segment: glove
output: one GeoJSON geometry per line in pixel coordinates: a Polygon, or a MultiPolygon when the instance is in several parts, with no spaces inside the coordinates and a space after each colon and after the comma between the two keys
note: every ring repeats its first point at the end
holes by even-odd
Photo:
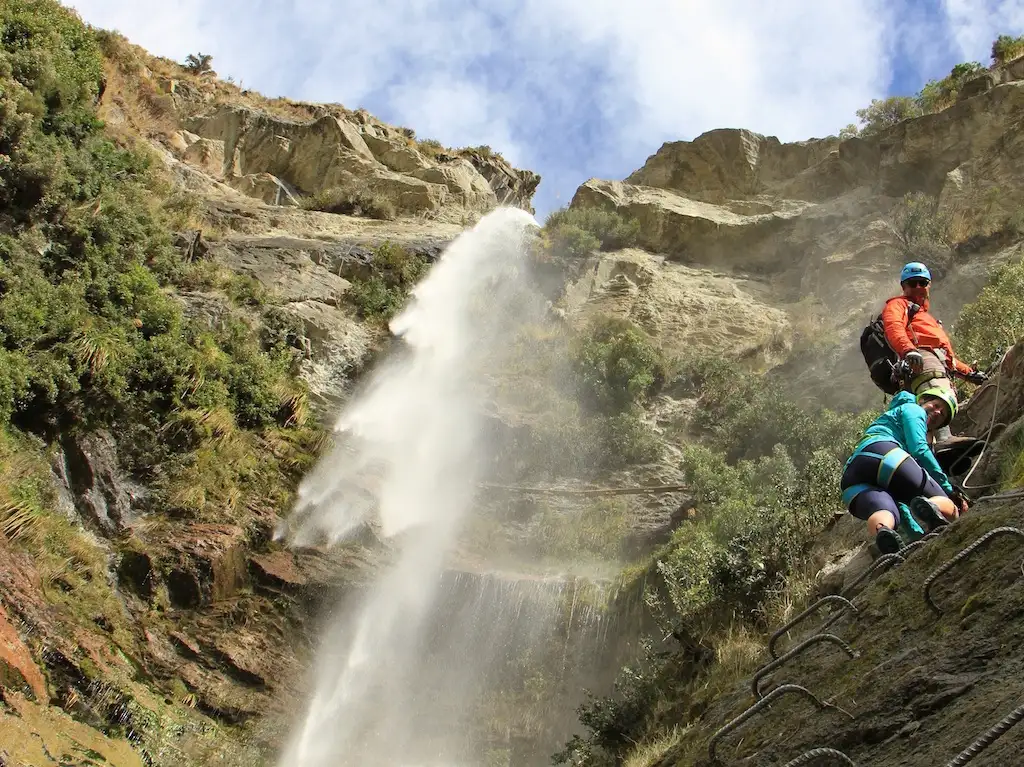
{"type": "Polygon", "coordinates": [[[964,376],[965,380],[973,384],[979,385],[985,383],[988,379],[988,375],[982,371],[975,370],[964,376]]]}
{"type": "Polygon", "coordinates": [[[913,349],[904,356],[904,360],[913,372],[917,373],[923,369],[924,361],[923,357],[920,351],[913,349]]]}

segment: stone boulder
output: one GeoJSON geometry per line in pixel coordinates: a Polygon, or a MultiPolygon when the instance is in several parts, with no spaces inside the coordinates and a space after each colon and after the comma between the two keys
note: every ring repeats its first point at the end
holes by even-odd
{"type": "Polygon", "coordinates": [[[337,400],[345,391],[348,383],[370,358],[378,340],[377,334],[364,323],[360,322],[352,315],[315,300],[306,300],[290,303],[284,308],[285,312],[299,320],[302,324],[304,342],[307,354],[300,366],[300,374],[309,387],[310,394],[324,403],[337,400]]]}
{"type": "Polygon", "coordinates": [[[246,532],[236,525],[193,523],[160,539],[144,539],[145,546],[152,554],[157,569],[162,575],[171,604],[178,609],[193,609],[230,598],[241,588],[248,584],[246,532]]]}
{"type": "Polygon", "coordinates": [[[347,181],[366,186],[370,191],[388,200],[400,211],[412,213],[435,212],[444,206],[450,198],[446,185],[385,170],[376,170],[363,179],[355,178],[351,175],[339,177],[339,185],[343,185],[347,181]]]}
{"type": "Polygon", "coordinates": [[[363,138],[377,160],[391,170],[400,173],[413,173],[431,167],[425,158],[412,146],[404,140],[393,140],[379,137],[371,133],[363,132],[363,138]]]}
{"type": "MultiPolygon", "coordinates": [[[[879,152],[877,183],[886,195],[897,197],[909,192],[922,190],[931,194],[939,194],[950,171],[967,162],[1000,150],[1008,138],[1019,135],[1024,125],[1024,82],[1010,82],[993,88],[976,97],[965,99],[940,112],[901,122],[868,141],[878,144],[879,152]]],[[[1013,187],[1021,186],[1018,178],[1013,187]]]]}
{"type": "Polygon", "coordinates": [[[83,522],[93,530],[107,536],[113,535],[126,528],[132,520],[134,508],[146,497],[145,489],[129,480],[119,469],[116,440],[110,433],[102,430],[78,437],[66,436],[61,440],[61,448],[54,458],[54,469],[62,484],[72,497],[76,509],[83,522]]]}
{"type": "Polygon", "coordinates": [[[766,137],[747,130],[719,129],[703,133],[691,142],[683,141],[665,143],[641,168],[626,178],[628,184],[673,190],[695,200],[716,203],[729,199],[745,198],[760,194],[776,183],[790,179],[826,158],[839,142],[834,138],[782,144],[776,137],[766,137]]]}
{"type": "Polygon", "coordinates": [[[269,173],[254,173],[249,175],[231,177],[228,182],[231,187],[248,196],[260,200],[268,205],[287,206],[297,206],[299,202],[293,190],[280,179],[269,173]]]}
{"type": "Polygon", "coordinates": [[[792,227],[794,219],[811,205],[793,201],[776,208],[766,207],[764,213],[738,213],[728,207],[687,198],[663,189],[640,186],[620,182],[591,179],[578,189],[571,203],[571,207],[595,207],[617,211],[640,223],[640,242],[645,248],[668,255],[681,262],[728,266],[740,268],[777,268],[785,263],[780,235],[792,227]]]}
{"type": "Polygon", "coordinates": [[[351,283],[337,274],[341,261],[345,259],[346,248],[342,246],[331,247],[319,241],[285,237],[240,238],[218,243],[210,249],[214,258],[232,271],[253,277],[272,292],[281,302],[288,303],[311,300],[336,307],[351,283]]]}
{"type": "Polygon", "coordinates": [[[443,164],[413,171],[412,175],[416,178],[446,187],[450,196],[467,208],[489,210],[497,204],[497,198],[487,181],[468,160],[458,158],[443,164]]]}
{"type": "Polygon", "coordinates": [[[953,433],[980,438],[989,438],[989,444],[970,482],[973,487],[982,487],[1000,483],[1003,468],[1019,456],[1019,446],[1024,438],[1024,338],[1021,338],[1006,354],[1000,366],[990,380],[976,390],[971,398],[960,408],[952,425],[953,433]]]}
{"type": "Polygon", "coordinates": [[[478,149],[462,150],[459,154],[470,162],[487,182],[495,195],[498,205],[517,207],[533,214],[532,199],[541,180],[540,176],[532,171],[516,169],[505,159],[492,153],[478,149]]]}
{"type": "Polygon", "coordinates": [[[781,348],[773,348],[791,335],[790,321],[785,311],[766,305],[759,297],[762,288],[753,280],[683,266],[645,252],[632,249],[594,257],[587,262],[580,278],[569,283],[564,299],[568,316],[577,323],[603,314],[631,319],[651,335],[669,356],[676,356],[704,351],[735,359],[760,358],[762,363],[775,362],[781,348]]]}
{"type": "Polygon", "coordinates": [[[299,122],[271,116],[242,107],[222,106],[210,113],[191,118],[185,122],[188,129],[201,137],[224,142],[224,157],[233,158],[237,152],[238,172],[244,175],[256,173],[270,173],[305,193],[312,193],[337,185],[342,172],[358,170],[365,172],[379,165],[355,125],[328,114],[311,122],[299,122]]]}
{"type": "Polygon", "coordinates": [[[223,141],[204,138],[199,138],[186,146],[181,154],[181,158],[213,177],[219,179],[232,176],[238,174],[237,158],[232,156],[232,163],[225,163],[225,149],[223,141]]]}

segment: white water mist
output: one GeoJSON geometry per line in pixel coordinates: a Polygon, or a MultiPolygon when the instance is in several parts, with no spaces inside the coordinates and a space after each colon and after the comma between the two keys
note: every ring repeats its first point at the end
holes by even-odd
{"type": "Polygon", "coordinates": [[[335,427],[338,445],[301,484],[297,506],[281,536],[295,546],[338,541],[372,521],[383,536],[395,539],[398,550],[393,564],[380,575],[353,609],[343,609],[322,644],[311,703],[280,762],[282,767],[394,766],[440,764],[441,754],[422,753],[422,723],[416,720],[433,695],[444,699],[445,689],[423,689],[420,668],[431,610],[437,598],[446,559],[475,494],[477,480],[488,456],[480,416],[486,360],[494,346],[506,343],[523,316],[526,240],[535,220],[523,211],[499,208],[454,241],[413,294],[410,305],[391,324],[392,331],[403,339],[404,347],[386,362],[346,407],[335,427]]]}

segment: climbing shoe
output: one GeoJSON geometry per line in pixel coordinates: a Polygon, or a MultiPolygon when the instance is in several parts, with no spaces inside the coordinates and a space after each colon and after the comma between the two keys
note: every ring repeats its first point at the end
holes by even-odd
{"type": "Polygon", "coordinates": [[[922,496],[918,496],[911,500],[909,504],[911,514],[924,529],[929,533],[939,528],[944,527],[950,524],[948,519],[942,514],[935,504],[928,499],[922,496]]]}
{"type": "Polygon", "coordinates": [[[879,551],[883,554],[892,554],[897,552],[904,547],[903,541],[899,534],[894,530],[882,527],[877,531],[875,538],[875,543],[879,551]]]}

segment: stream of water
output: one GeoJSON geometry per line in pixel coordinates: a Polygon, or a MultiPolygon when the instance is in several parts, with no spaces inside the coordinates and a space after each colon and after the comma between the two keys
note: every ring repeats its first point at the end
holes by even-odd
{"type": "MultiPolygon", "coordinates": [[[[601,635],[602,616],[573,579],[521,580],[485,574],[453,574],[447,567],[462,522],[471,509],[480,475],[490,458],[482,418],[489,351],[508,342],[539,298],[529,295],[527,247],[536,221],[522,210],[497,209],[454,241],[415,290],[407,308],[391,322],[391,330],[405,342],[352,398],[336,423],[337,444],[300,485],[298,504],[281,536],[294,545],[341,541],[371,520],[396,547],[396,555],[364,592],[342,604],[322,640],[309,704],[281,758],[280,767],[304,767],[546,764],[548,755],[516,755],[516,736],[551,728],[555,712],[544,713],[543,700],[565,703],[558,690],[569,668],[578,687],[579,669],[601,662],[589,638],[601,635]],[[529,716],[513,710],[518,699],[530,699],[529,716]]],[[[575,718],[572,708],[559,714],[575,718]]]]}

